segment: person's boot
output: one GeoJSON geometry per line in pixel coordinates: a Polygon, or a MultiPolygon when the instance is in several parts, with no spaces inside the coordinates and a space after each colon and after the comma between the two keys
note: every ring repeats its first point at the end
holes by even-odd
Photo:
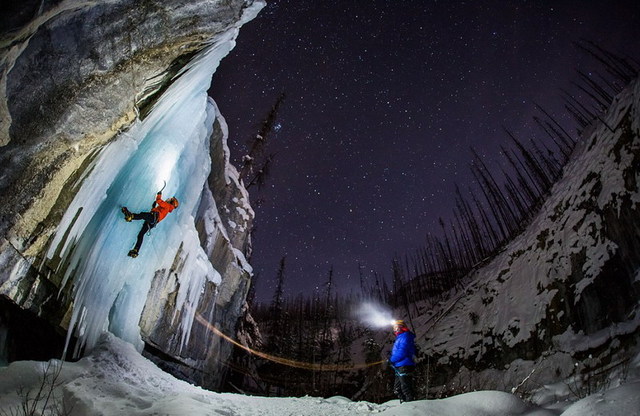
{"type": "Polygon", "coordinates": [[[125,207],[122,207],[121,211],[122,211],[124,215],[125,221],[130,222],[131,222],[133,218],[133,214],[125,207]]]}
{"type": "Polygon", "coordinates": [[[138,250],[134,248],[135,249],[130,250],[128,254],[128,256],[133,257],[131,258],[136,258],[138,255],[138,250]]]}

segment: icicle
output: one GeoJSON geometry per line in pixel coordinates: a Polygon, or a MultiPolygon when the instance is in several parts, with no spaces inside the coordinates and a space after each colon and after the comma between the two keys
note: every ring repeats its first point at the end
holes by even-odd
{"type": "Polygon", "coordinates": [[[210,171],[209,142],[216,109],[208,100],[207,93],[212,75],[221,59],[231,50],[237,32],[235,28],[219,36],[216,42],[198,55],[176,78],[144,121],[138,122],[103,149],[93,163],[79,190],[61,222],[48,253],[48,259],[60,256],[64,271],[63,286],[73,284],[74,304],[67,339],[68,344],[73,331],[78,338],[75,356],[85,348],[92,349],[105,327],[121,338],[134,344],[139,350],[143,347],[138,325],[154,275],[157,270],[169,270],[178,252],[185,253],[183,271],[179,276],[180,281],[176,314],[180,314],[183,346],[188,339],[199,296],[206,282],[220,282],[220,275],[212,267],[200,245],[194,219],[202,190],[210,171]],[[125,223],[120,208],[125,205],[133,212],[149,211],[157,192],[165,183],[163,197],[176,196],[181,206],[157,225],[145,239],[138,258],[127,258],[127,253],[134,243],[142,222],[125,223]]]}

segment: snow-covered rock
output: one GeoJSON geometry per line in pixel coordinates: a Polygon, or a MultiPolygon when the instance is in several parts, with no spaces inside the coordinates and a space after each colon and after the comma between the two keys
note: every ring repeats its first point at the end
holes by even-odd
{"type": "MultiPolygon", "coordinates": [[[[423,365],[430,363],[432,392],[472,390],[477,387],[508,390],[528,380],[519,392],[530,391],[544,384],[577,376],[596,382],[596,373],[606,382],[608,375],[623,371],[640,346],[640,285],[638,281],[640,266],[640,83],[636,81],[616,98],[601,122],[596,122],[586,132],[541,210],[526,230],[501,253],[469,276],[467,287],[450,300],[414,320],[424,356],[423,365]]],[[[581,382],[572,387],[581,389],[581,382]]]]}

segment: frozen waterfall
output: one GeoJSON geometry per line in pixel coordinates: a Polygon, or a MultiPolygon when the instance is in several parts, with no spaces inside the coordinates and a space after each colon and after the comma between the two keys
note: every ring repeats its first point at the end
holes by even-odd
{"type": "Polygon", "coordinates": [[[176,310],[181,311],[181,334],[183,346],[188,338],[194,311],[202,288],[207,281],[220,282],[220,276],[210,263],[200,244],[194,221],[200,198],[210,170],[209,141],[216,111],[215,106],[207,97],[212,75],[222,58],[233,48],[238,29],[234,28],[221,35],[178,74],[146,119],[137,122],[94,156],[90,166],[78,181],[80,188],[59,225],[47,254],[48,264],[58,263],[56,272],[64,275],[61,287],[72,284],[73,308],[67,338],[67,347],[73,331],[78,337],[75,356],[85,347],[92,349],[104,329],[131,343],[141,350],[143,346],[138,325],[154,275],[159,270],[170,270],[178,252],[182,260],[176,310]],[[120,208],[125,205],[133,212],[148,211],[165,180],[164,199],[176,195],[181,205],[146,235],[138,258],[127,257],[143,221],[125,222],[120,208]]]}

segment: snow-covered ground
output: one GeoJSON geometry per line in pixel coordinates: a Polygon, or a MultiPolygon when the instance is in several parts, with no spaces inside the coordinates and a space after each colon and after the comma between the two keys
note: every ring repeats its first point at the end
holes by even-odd
{"type": "MultiPolygon", "coordinates": [[[[414,415],[445,416],[494,416],[519,415],[536,416],[551,415],[574,416],[615,415],[640,416],[640,378],[603,393],[592,395],[574,403],[555,403],[544,408],[528,404],[511,394],[495,391],[480,391],[438,400],[426,400],[404,403],[395,400],[380,404],[365,402],[354,402],[342,397],[322,398],[309,397],[293,398],[268,398],[207,391],[179,380],[162,371],[138,353],[133,346],[107,333],[100,340],[91,354],[75,363],[63,363],[48,403],[64,404],[71,413],[43,413],[48,414],[67,414],[75,416],[110,415],[118,416],[153,415],[199,416],[203,415],[268,415],[350,416],[374,414],[404,416],[414,415]]],[[[44,370],[49,366],[48,374],[53,374],[60,363],[54,360],[48,363],[27,361],[15,362],[0,370],[0,414],[21,414],[18,410],[25,395],[30,390],[32,398],[42,384],[44,370]]],[[[632,366],[635,372],[640,371],[640,357],[637,357],[632,366]]],[[[44,392],[50,391],[47,383],[44,392]]]]}

